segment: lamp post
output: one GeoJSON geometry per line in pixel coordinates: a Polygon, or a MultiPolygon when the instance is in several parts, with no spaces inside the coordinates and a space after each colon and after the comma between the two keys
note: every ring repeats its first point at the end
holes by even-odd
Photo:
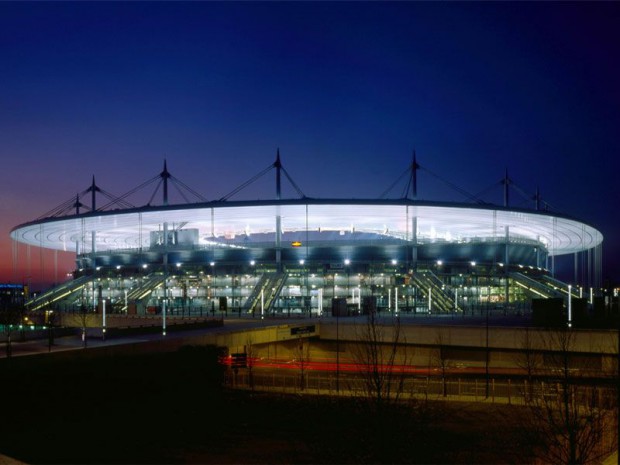
{"type": "Polygon", "coordinates": [[[305,260],[300,258],[299,263],[301,267],[301,278],[303,283],[303,287],[304,291],[301,292],[302,287],[300,282],[300,297],[302,300],[302,307],[304,315],[309,314],[311,317],[311,310],[309,307],[309,302],[308,281],[307,270],[305,267],[305,260]]]}
{"type": "Polygon", "coordinates": [[[568,287],[568,328],[572,328],[572,285],[569,284],[568,287]]]}
{"type": "Polygon", "coordinates": [[[102,340],[105,341],[106,331],[106,300],[102,298],[102,340]]]}
{"type": "MultiPolygon", "coordinates": [[[[211,299],[212,307],[212,315],[214,316],[215,312],[216,286],[215,266],[215,262],[211,261],[209,264],[211,269],[211,295],[212,301],[211,299]]],[[[218,308],[220,311],[220,317],[222,313],[218,302],[218,308]]]]}
{"type": "MultiPolygon", "coordinates": [[[[255,266],[256,264],[255,260],[251,260],[250,263],[250,265],[252,269],[252,275],[255,279],[256,277],[256,270],[255,266]]],[[[254,306],[252,303],[251,313],[252,311],[252,318],[254,318],[255,317],[254,306]]],[[[261,318],[262,316],[262,307],[261,309],[261,318]]],[[[241,306],[240,308],[240,314],[241,312],[241,306]]]]}
{"type": "Polygon", "coordinates": [[[489,398],[489,385],[490,381],[489,366],[489,360],[490,356],[489,349],[489,318],[490,290],[489,286],[487,297],[486,308],[486,346],[485,369],[485,376],[486,380],[485,393],[485,398],[489,398]]]}
{"type": "MultiPolygon", "coordinates": [[[[337,332],[336,337],[337,335],[336,354],[336,389],[339,394],[339,316],[340,310],[339,305],[336,310],[336,322],[337,322],[336,326],[337,332]]],[[[348,296],[349,280],[349,269],[350,261],[348,258],[344,260],[344,264],[346,268],[347,272],[347,294],[348,296]]],[[[345,298],[345,307],[346,305],[346,296],[345,298]]]]}
{"type": "MultiPolygon", "coordinates": [[[[336,306],[336,390],[339,394],[339,314],[340,310],[339,306],[336,306]]],[[[331,300],[334,303],[336,302],[335,297],[331,300]]],[[[331,305],[333,309],[334,304],[331,305]]]]}

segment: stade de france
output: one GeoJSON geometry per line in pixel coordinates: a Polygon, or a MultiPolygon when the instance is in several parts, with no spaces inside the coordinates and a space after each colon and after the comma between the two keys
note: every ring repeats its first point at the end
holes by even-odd
{"type": "Polygon", "coordinates": [[[406,315],[481,314],[482,310],[510,314],[530,313],[534,300],[561,299],[565,308],[573,298],[592,306],[600,287],[602,235],[595,227],[547,208],[536,193],[526,207],[511,207],[510,197],[517,187],[506,175],[502,182],[504,205],[485,203],[470,196],[467,202],[437,202],[417,197],[417,172],[421,169],[415,158],[401,177],[407,186],[399,198],[355,199],[311,198],[303,195],[278,158],[262,172],[220,200],[206,200],[170,174],[166,166],[151,182],[158,185],[147,206],[134,206],[127,201],[128,196],[113,197],[94,184],[41,218],[14,228],[10,237],[21,244],[76,253],[76,269],[71,280],[26,302],[30,310],[52,307],[60,312],[105,306],[110,313],[142,315],[167,313],[228,312],[265,317],[298,314],[317,317],[334,311],[332,302],[346,302],[341,315],[374,311],[406,315]],[[230,198],[266,173],[275,173],[274,200],[239,200],[230,198]],[[556,279],[556,260],[568,257],[576,279],[571,285],[556,279]],[[282,197],[282,174],[298,194],[294,199],[282,197]],[[169,189],[174,186],[187,201],[176,205],[169,202],[169,189]],[[183,193],[197,197],[191,202],[183,193]]]}

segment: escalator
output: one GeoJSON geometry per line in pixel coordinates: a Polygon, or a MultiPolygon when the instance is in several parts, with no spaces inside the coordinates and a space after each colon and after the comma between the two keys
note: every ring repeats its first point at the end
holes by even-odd
{"type": "Polygon", "coordinates": [[[164,282],[164,276],[161,274],[152,274],[143,278],[142,283],[137,287],[133,289],[127,294],[127,299],[128,305],[122,308],[123,311],[128,311],[128,306],[132,304],[136,306],[144,303],[150,296],[152,292],[164,282]]]}
{"type": "MultiPolygon", "coordinates": [[[[550,287],[563,295],[561,296],[568,297],[568,286],[567,284],[552,277],[547,275],[543,275],[537,280],[550,287]]],[[[572,298],[579,298],[579,293],[577,287],[572,287],[571,292],[572,298]]]]}
{"type": "Polygon", "coordinates": [[[444,283],[434,274],[430,271],[416,272],[412,276],[413,283],[426,294],[426,299],[430,295],[431,308],[429,308],[429,312],[438,313],[450,313],[455,310],[454,303],[454,298],[446,291],[444,283]]]}
{"type": "Polygon", "coordinates": [[[262,300],[262,307],[263,313],[269,313],[273,308],[288,277],[288,274],[284,272],[277,272],[275,273],[267,273],[263,275],[255,287],[252,293],[247,300],[245,306],[248,313],[257,314],[261,312],[261,298],[262,300]]]}
{"type": "Polygon", "coordinates": [[[509,277],[515,285],[519,286],[530,298],[563,298],[565,295],[560,292],[556,287],[537,280],[518,272],[510,272],[509,277]]]}
{"type": "Polygon", "coordinates": [[[67,282],[59,286],[53,288],[26,302],[25,304],[28,310],[34,311],[39,310],[48,305],[57,304],[61,301],[71,298],[71,296],[82,290],[88,283],[95,278],[92,276],[81,276],[81,277],[67,282]]]}

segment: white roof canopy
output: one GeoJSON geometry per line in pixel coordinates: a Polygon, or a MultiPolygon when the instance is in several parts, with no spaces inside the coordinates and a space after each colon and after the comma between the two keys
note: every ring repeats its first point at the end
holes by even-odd
{"type": "Polygon", "coordinates": [[[281,217],[282,231],[329,230],[351,230],[377,233],[408,240],[414,240],[413,227],[415,217],[417,224],[417,240],[422,241],[436,240],[455,241],[485,240],[505,238],[507,227],[510,239],[520,238],[543,243],[551,255],[571,254],[592,248],[602,243],[603,237],[598,230],[582,222],[547,212],[511,209],[501,207],[458,204],[422,203],[409,200],[320,200],[303,199],[289,201],[219,202],[98,212],[57,218],[49,218],[21,225],[12,230],[11,237],[19,242],[41,247],[69,251],[76,251],[76,242],[81,244],[80,250],[90,251],[93,231],[95,231],[96,251],[149,247],[150,232],[162,230],[166,222],[169,229],[198,229],[201,244],[219,237],[246,234],[275,232],[277,215],[281,217]]]}

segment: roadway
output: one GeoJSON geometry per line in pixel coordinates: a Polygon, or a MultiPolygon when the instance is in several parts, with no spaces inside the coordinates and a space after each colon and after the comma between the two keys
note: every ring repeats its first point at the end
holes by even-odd
{"type": "MultiPolygon", "coordinates": [[[[159,331],[146,334],[139,334],[102,337],[100,328],[88,328],[87,335],[87,345],[85,349],[109,346],[122,345],[185,338],[210,334],[225,334],[253,328],[258,328],[286,324],[290,324],[296,320],[288,319],[262,319],[247,318],[243,319],[235,318],[223,319],[223,325],[203,328],[178,330],[173,326],[168,326],[166,337],[159,331]]],[[[23,341],[19,341],[18,331],[12,331],[11,355],[15,357],[73,350],[83,350],[84,348],[79,328],[75,328],[75,335],[54,337],[53,344],[49,345],[49,338],[23,341]]],[[[6,358],[6,343],[2,342],[0,346],[0,358],[6,358]]],[[[155,330],[158,326],[154,324],[151,328],[155,330]]]]}

